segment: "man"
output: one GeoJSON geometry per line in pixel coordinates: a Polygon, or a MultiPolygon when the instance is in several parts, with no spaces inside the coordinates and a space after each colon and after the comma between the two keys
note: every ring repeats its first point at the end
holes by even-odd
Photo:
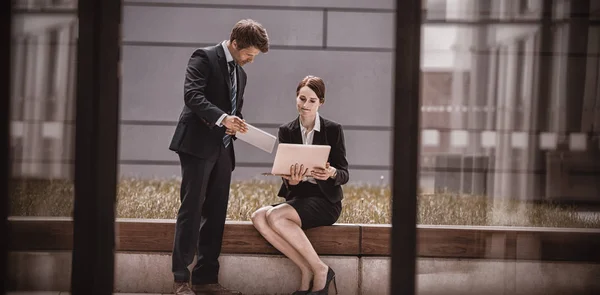
{"type": "Polygon", "coordinates": [[[177,216],[175,237],[172,258],[172,269],[174,276],[174,294],[179,295],[194,295],[194,290],[200,294],[238,294],[218,285],[219,257],[221,249],[231,177],[235,164],[233,141],[236,132],[246,132],[247,128],[241,113],[247,76],[241,66],[251,63],[260,52],[266,53],[270,47],[267,32],[261,24],[249,19],[237,22],[231,31],[230,38],[217,45],[195,50],[188,62],[184,87],[184,100],[185,104],[169,148],[179,155],[182,172],[182,182],[180,192],[181,204],[177,216]],[[197,250],[198,260],[190,275],[188,268],[197,250]]]}

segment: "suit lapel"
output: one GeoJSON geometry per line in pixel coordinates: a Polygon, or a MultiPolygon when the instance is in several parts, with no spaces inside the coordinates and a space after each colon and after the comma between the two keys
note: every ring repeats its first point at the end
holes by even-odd
{"type": "Polygon", "coordinates": [[[228,66],[227,63],[224,50],[221,44],[220,43],[217,45],[217,49],[218,61],[222,74],[227,86],[227,91],[229,99],[228,98],[230,106],[231,104],[231,99],[232,101],[231,92],[231,86],[232,88],[231,82],[229,76],[228,66]]]}
{"type": "Polygon", "coordinates": [[[301,144],[303,144],[302,136],[301,131],[299,120],[299,118],[297,118],[294,122],[292,126],[291,133],[291,139],[292,143],[301,144]]]}
{"type": "Polygon", "coordinates": [[[316,145],[322,145],[327,144],[325,136],[325,131],[322,117],[319,117],[320,121],[319,131],[317,131],[315,130],[313,137],[313,144],[316,145]]]}

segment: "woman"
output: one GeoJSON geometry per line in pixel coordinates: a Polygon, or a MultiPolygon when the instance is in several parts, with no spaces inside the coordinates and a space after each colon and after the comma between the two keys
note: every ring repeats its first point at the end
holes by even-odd
{"type": "Polygon", "coordinates": [[[284,203],[261,208],[252,214],[252,221],[255,227],[267,241],[289,258],[300,268],[302,275],[300,289],[292,294],[328,294],[329,285],[332,281],[337,292],[335,280],[335,272],[320,259],[303,231],[310,228],[330,225],[336,222],[340,215],[342,207],[341,202],[343,195],[341,185],[347,183],[349,178],[343,131],[341,125],[319,116],[318,110],[324,103],[325,86],[321,77],[307,76],[298,84],[296,92],[296,105],[299,116],[291,122],[280,127],[278,135],[280,143],[331,145],[328,162],[325,168],[304,167],[298,164],[290,166],[290,176],[284,176],[282,185],[278,195],[286,199],[284,203]]]}

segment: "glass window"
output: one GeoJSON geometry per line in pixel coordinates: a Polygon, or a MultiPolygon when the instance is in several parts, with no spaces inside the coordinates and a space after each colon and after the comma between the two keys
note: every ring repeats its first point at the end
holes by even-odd
{"type": "Polygon", "coordinates": [[[73,200],[73,183],[74,95],[75,81],[77,12],[75,8],[76,1],[14,1],[13,19],[11,71],[12,75],[11,115],[10,128],[12,171],[10,178],[10,204],[9,221],[14,230],[10,246],[17,250],[9,253],[8,268],[8,290],[27,291],[39,290],[68,291],[71,285],[69,273],[71,268],[71,249],[70,238],[71,228],[60,223],[72,216],[73,200]],[[54,229],[52,236],[35,236],[27,234],[44,225],[54,229]],[[33,250],[44,247],[46,241],[59,248],[50,255],[41,255],[33,250]]]}
{"type": "MultiPolygon", "coordinates": [[[[596,270],[581,262],[595,260],[590,254],[595,244],[591,241],[560,238],[563,232],[584,236],[588,229],[600,229],[600,193],[597,184],[600,179],[600,165],[597,122],[600,116],[593,102],[598,100],[598,26],[576,19],[587,12],[575,1],[554,1],[546,17],[542,10],[547,4],[542,1],[448,1],[447,11],[463,11],[456,22],[443,25],[423,23],[424,40],[439,40],[454,32],[446,50],[440,51],[438,56],[448,56],[450,61],[441,70],[449,73],[449,88],[432,91],[432,80],[424,77],[422,84],[420,190],[418,212],[419,233],[418,286],[420,294],[457,293],[545,294],[555,292],[584,293],[600,288],[591,278],[596,270]],[[471,238],[462,244],[448,231],[437,230],[437,244],[431,240],[438,226],[449,227],[471,238]],[[558,275],[566,267],[584,279],[559,282],[565,275],[558,275]],[[452,250],[469,252],[472,259],[453,259],[448,254],[452,250]],[[482,21],[482,9],[503,17],[487,23],[482,21]],[[441,101],[440,112],[430,105],[434,101],[441,101]],[[554,242],[542,236],[541,231],[554,236],[554,242]]],[[[432,59],[428,54],[428,42],[424,41],[422,68],[427,78],[427,65],[432,59]]]]}

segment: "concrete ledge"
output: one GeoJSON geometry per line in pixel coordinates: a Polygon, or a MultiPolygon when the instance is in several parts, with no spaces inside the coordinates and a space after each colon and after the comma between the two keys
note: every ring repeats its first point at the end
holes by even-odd
{"type": "MultiPolygon", "coordinates": [[[[241,291],[245,294],[287,294],[295,291],[299,284],[300,272],[289,259],[278,255],[250,255],[230,254],[220,256],[221,267],[219,280],[222,284],[241,291]]],[[[11,252],[9,256],[9,276],[8,285],[10,290],[24,290],[41,291],[45,290],[60,291],[69,291],[71,274],[71,252],[11,252]]],[[[171,256],[166,254],[130,253],[117,253],[115,261],[115,292],[136,293],[168,293],[172,291],[173,277],[171,271],[171,256]]],[[[340,294],[358,294],[359,268],[359,257],[350,257],[323,256],[323,261],[332,267],[336,272],[340,294]]]]}
{"type": "MultiPolygon", "coordinates": [[[[600,229],[558,228],[491,227],[483,226],[444,226],[418,225],[417,230],[417,256],[435,258],[463,258],[593,262],[600,263],[600,229]]],[[[317,252],[322,255],[369,256],[390,256],[390,225],[378,225],[334,224],[336,225],[311,229],[306,232],[317,252]]],[[[10,217],[9,222],[11,234],[9,249],[16,251],[72,250],[72,219],[65,218],[10,217]]],[[[175,226],[172,220],[116,219],[116,250],[120,252],[154,252],[171,253],[175,226]]],[[[261,237],[250,222],[226,222],[222,253],[227,254],[281,254],[261,237]]]]}
{"type": "MultiPolygon", "coordinates": [[[[419,294],[550,294],[600,294],[600,264],[581,263],[497,260],[419,258],[417,265],[418,270],[417,283],[419,294]]],[[[299,271],[288,258],[278,255],[268,255],[226,254],[221,257],[220,283],[241,291],[245,294],[290,294],[299,284],[299,271]]],[[[35,290],[68,291],[70,279],[71,253],[63,251],[57,252],[11,252],[9,256],[9,290],[35,290]]],[[[170,255],[155,253],[117,253],[116,257],[115,292],[130,293],[171,293],[172,276],[170,269],[171,262],[170,255]]],[[[339,294],[389,294],[388,284],[390,257],[354,257],[324,256],[323,260],[336,271],[339,294]]]]}

